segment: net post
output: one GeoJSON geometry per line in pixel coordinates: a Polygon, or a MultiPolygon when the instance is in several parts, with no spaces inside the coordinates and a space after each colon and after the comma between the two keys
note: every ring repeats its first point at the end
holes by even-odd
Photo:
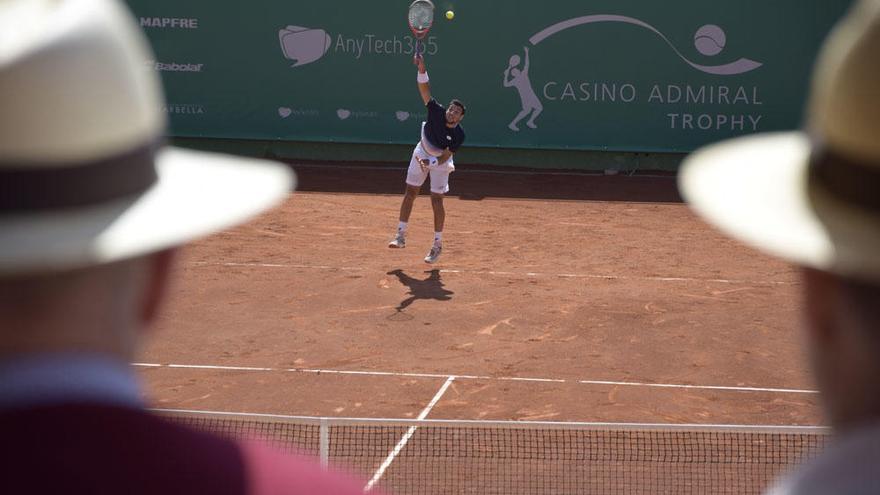
{"type": "Polygon", "coordinates": [[[328,468],[329,458],[329,427],[327,418],[322,417],[320,420],[319,429],[319,458],[321,467],[326,470],[328,468]]]}

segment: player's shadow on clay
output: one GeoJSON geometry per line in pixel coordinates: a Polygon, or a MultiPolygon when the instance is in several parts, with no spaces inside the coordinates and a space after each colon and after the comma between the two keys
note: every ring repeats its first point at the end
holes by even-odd
{"type": "Polygon", "coordinates": [[[440,271],[436,269],[424,272],[430,274],[423,281],[409,276],[400,269],[397,269],[386,273],[389,275],[395,275],[404,286],[408,287],[410,297],[405,299],[395,308],[396,312],[393,316],[398,316],[402,314],[405,309],[418,300],[431,300],[448,301],[455,292],[445,289],[440,276],[440,271]]]}

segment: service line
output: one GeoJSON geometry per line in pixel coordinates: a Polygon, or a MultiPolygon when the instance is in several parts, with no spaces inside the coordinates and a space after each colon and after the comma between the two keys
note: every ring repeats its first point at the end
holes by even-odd
{"type": "MultiPolygon", "coordinates": [[[[587,279],[622,280],[630,280],[660,282],[693,282],[763,286],[778,286],[795,285],[795,282],[766,280],[761,281],[730,279],[707,279],[688,277],[663,277],[633,276],[609,274],[546,273],[540,272],[524,272],[481,270],[440,269],[439,273],[486,276],[484,275],[508,277],[543,278],[587,279]]],[[[339,271],[365,271],[369,268],[320,265],[277,263],[249,263],[227,262],[189,262],[194,266],[216,266],[239,267],[301,269],[339,271]]]]}
{"type": "Polygon", "coordinates": [[[536,377],[506,377],[471,375],[456,375],[432,373],[417,373],[378,371],[347,370],[310,369],[259,367],[205,365],[147,363],[132,363],[133,366],[148,368],[193,369],[233,371],[248,371],[329,374],[403,377],[418,378],[446,378],[453,376],[458,379],[477,380],[488,380],[551,383],[574,383],[594,385],[645,387],[747,392],[758,392],[788,394],[817,394],[818,390],[783,388],[736,386],[677,384],[616,381],[542,378],[536,377]]]}

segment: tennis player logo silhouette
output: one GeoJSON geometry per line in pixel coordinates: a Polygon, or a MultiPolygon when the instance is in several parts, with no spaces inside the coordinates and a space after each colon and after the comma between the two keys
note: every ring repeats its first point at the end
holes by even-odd
{"type": "Polygon", "coordinates": [[[528,47],[524,47],[524,62],[522,70],[518,67],[521,61],[519,55],[515,54],[510,57],[508,67],[504,72],[504,88],[514,87],[519,94],[521,101],[522,109],[515,117],[508,126],[512,131],[519,131],[520,129],[517,124],[531,113],[531,116],[526,123],[529,128],[536,129],[535,119],[543,110],[543,106],[533,88],[529,76],[529,51],[528,47]]]}

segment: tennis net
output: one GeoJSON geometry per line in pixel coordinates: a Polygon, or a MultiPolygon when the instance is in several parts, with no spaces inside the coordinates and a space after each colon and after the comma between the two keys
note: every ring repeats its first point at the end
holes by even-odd
{"type": "Polygon", "coordinates": [[[736,494],[762,493],[771,482],[786,471],[820,453],[828,438],[827,429],[814,427],[772,427],[580,423],[346,419],[167,410],[155,410],[174,421],[229,437],[262,439],[283,450],[312,455],[333,466],[370,480],[366,488],[378,488],[389,494],[614,494],[703,493],[736,494]]]}

